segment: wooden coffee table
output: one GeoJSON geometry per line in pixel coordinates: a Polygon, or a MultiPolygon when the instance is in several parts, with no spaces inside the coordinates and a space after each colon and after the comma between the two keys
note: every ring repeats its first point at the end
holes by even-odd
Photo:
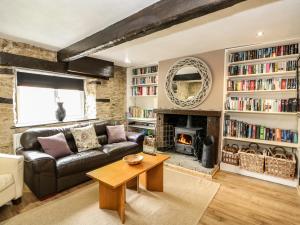
{"type": "Polygon", "coordinates": [[[97,169],[87,173],[87,176],[91,177],[99,182],[99,208],[103,209],[107,209],[116,210],[118,213],[123,224],[125,220],[126,187],[133,189],[138,190],[140,182],[147,190],[154,191],[163,192],[163,165],[164,161],[170,158],[170,156],[159,154],[155,156],[150,155],[142,153],[138,153],[145,157],[141,164],[130,166],[124,160],[120,160],[106,166],[97,169]]]}

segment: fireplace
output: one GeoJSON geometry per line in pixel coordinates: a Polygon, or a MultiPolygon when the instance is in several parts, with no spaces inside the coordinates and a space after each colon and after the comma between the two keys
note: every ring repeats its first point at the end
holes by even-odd
{"type": "Polygon", "coordinates": [[[216,163],[218,159],[219,134],[221,111],[210,111],[192,110],[170,109],[156,109],[154,110],[157,114],[156,140],[157,148],[161,151],[174,151],[177,153],[182,153],[187,155],[195,155],[200,161],[202,154],[203,141],[206,136],[213,136],[215,140],[214,148],[216,163]]]}

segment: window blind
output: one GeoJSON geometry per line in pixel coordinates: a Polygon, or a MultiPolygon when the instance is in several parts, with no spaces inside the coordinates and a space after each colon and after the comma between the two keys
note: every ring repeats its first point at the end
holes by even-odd
{"type": "Polygon", "coordinates": [[[78,79],[62,77],[54,76],[43,75],[30,73],[21,72],[17,72],[17,86],[22,86],[37,87],[46,88],[61,89],[74,90],[78,90],[83,91],[84,89],[84,83],[82,79],[78,79]]]}

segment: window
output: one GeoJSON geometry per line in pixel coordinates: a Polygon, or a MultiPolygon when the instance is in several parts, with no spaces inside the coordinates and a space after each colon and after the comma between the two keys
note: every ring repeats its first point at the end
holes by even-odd
{"type": "Polygon", "coordinates": [[[55,77],[53,83],[53,77],[33,74],[33,76],[26,74],[26,75],[18,73],[17,82],[17,120],[18,124],[29,124],[50,123],[56,121],[57,102],[63,102],[63,106],[66,111],[66,115],[65,120],[71,121],[69,120],[84,119],[84,100],[83,81],[81,80],[79,87],[74,87],[77,85],[71,85],[72,81],[78,82],[77,79],[55,77]],[[46,81],[50,78],[50,82],[46,81]]]}

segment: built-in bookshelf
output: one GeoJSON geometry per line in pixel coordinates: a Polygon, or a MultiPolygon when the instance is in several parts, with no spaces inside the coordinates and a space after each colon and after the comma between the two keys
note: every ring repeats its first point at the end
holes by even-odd
{"type": "MultiPolygon", "coordinates": [[[[282,147],[286,150],[296,152],[299,159],[298,120],[296,90],[297,86],[296,75],[296,60],[299,55],[299,40],[292,40],[275,43],[249,46],[231,49],[227,49],[225,54],[224,83],[224,107],[222,147],[227,144],[237,144],[240,146],[245,146],[252,142],[260,145],[264,148],[278,146],[282,147]]],[[[222,161],[221,169],[246,175],[291,186],[295,186],[295,181],[287,181],[284,179],[273,179],[263,174],[257,174],[250,172],[241,171],[238,166],[228,165],[222,161]]],[[[296,179],[300,176],[298,170],[296,179]]]]}
{"type": "Polygon", "coordinates": [[[133,68],[131,71],[131,96],[135,97],[136,96],[156,96],[157,94],[157,90],[158,80],[157,82],[158,76],[157,77],[158,70],[158,66],[154,65],[150,66],[149,66],[138,68],[133,68]]]}
{"type": "Polygon", "coordinates": [[[128,95],[127,102],[127,114],[128,130],[142,131],[149,135],[154,135],[155,131],[156,116],[152,109],[157,108],[157,101],[158,79],[158,65],[150,65],[141,67],[129,68],[127,71],[127,97],[128,95]]]}

